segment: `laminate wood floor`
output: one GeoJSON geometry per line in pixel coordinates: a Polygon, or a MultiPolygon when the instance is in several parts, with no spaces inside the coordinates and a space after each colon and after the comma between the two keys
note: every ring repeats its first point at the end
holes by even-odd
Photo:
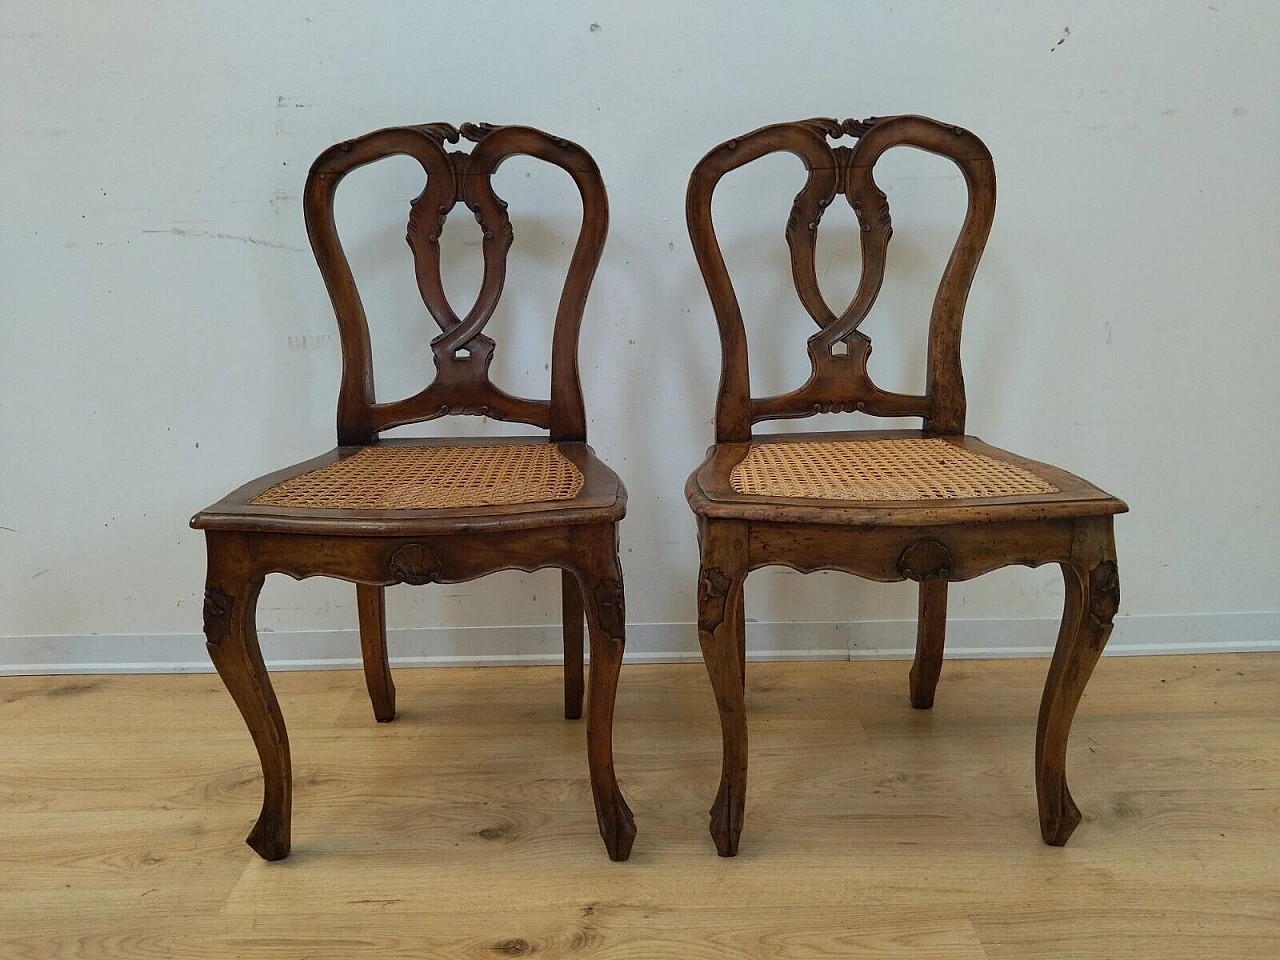
{"type": "Polygon", "coordinates": [[[261,862],[242,842],[260,807],[261,783],[253,746],[228,696],[213,675],[0,678],[0,958],[425,958],[444,957],[759,958],[1280,958],[1280,655],[1104,658],[1076,719],[1067,771],[1085,820],[1066,849],[1045,848],[1038,837],[1031,757],[1044,661],[947,661],[933,711],[910,709],[905,662],[752,663],[749,668],[751,763],[746,825],[737,859],[717,858],[706,826],[718,775],[719,734],[712,696],[701,665],[625,665],[614,728],[618,771],[640,829],[630,863],[611,864],[597,835],[587,779],[583,724],[562,720],[559,668],[398,670],[398,721],[375,725],[358,671],[279,674],[275,680],[292,738],[296,784],[293,855],[279,864],[261,862]]]}

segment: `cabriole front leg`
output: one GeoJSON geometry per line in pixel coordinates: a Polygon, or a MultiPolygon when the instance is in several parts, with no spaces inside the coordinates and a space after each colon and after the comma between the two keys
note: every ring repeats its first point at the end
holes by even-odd
{"type": "Polygon", "coordinates": [[[743,590],[747,569],[747,542],[745,525],[734,522],[705,521],[700,534],[701,560],[698,585],[698,634],[704,660],[715,693],[722,731],[722,774],[719,789],[710,812],[710,831],[720,856],[728,857],[736,855],[743,824],[747,770],[747,731],[745,711],[743,662],[741,657],[745,636],[743,590]]]}
{"type": "Polygon", "coordinates": [[[1036,782],[1042,838],[1047,845],[1064,846],[1082,818],[1067,786],[1065,771],[1067,742],[1073,717],[1088,680],[1110,636],[1119,601],[1119,580],[1110,518],[1081,523],[1076,531],[1070,561],[1062,564],[1066,590],[1064,613],[1040,708],[1036,747],[1036,782]]]}
{"type": "Polygon", "coordinates": [[[208,535],[209,564],[204,601],[204,631],[211,660],[244,719],[257,749],[264,777],[264,798],[261,814],[245,842],[267,861],[286,858],[290,849],[291,811],[291,761],[285,724],[261,654],[256,631],[255,610],[263,579],[251,576],[243,538],[208,535]]]}
{"type": "Polygon", "coordinates": [[[591,647],[590,683],[587,724],[588,758],[593,796],[599,829],[610,858],[615,861],[628,860],[636,834],[634,818],[617,784],[613,761],[612,738],[615,699],[625,644],[625,612],[622,574],[616,551],[616,533],[611,525],[591,551],[592,560],[579,580],[591,647]]]}

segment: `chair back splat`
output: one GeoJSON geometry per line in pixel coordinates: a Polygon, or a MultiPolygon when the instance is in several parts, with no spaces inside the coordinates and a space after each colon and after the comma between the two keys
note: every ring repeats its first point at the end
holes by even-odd
{"type": "Polygon", "coordinates": [[[307,179],[304,206],[308,234],[337,316],[344,364],[336,418],[340,445],[370,444],[384,430],[457,413],[530,424],[550,431],[551,440],[586,441],[586,420],[577,364],[578,334],[588,291],[600,259],[607,233],[608,207],[602,178],[592,157],[576,144],[525,126],[436,123],[383,129],[333,146],[317,158],[307,179]],[[334,220],[334,197],[340,181],[354,169],[394,155],[407,155],[421,164],[427,180],[422,193],[412,201],[406,237],[413,253],[417,285],[425,305],[442,332],[430,343],[437,374],[431,383],[416,395],[389,403],[375,401],[370,338],[366,315],[334,220]],[[493,191],[492,176],[504,161],[515,154],[534,157],[566,170],[578,188],[583,206],[582,224],[561,295],[553,331],[550,401],[514,397],[494,385],[487,375],[496,343],[482,333],[501,296],[513,233],[506,203],[493,191]],[[483,278],[476,302],[465,317],[459,317],[444,292],[441,274],[439,237],[447,216],[458,203],[466,204],[482,228],[483,278]],[[469,153],[445,147],[464,140],[474,144],[469,153]]]}
{"type": "Polygon", "coordinates": [[[752,424],[763,420],[807,417],[817,413],[858,411],[885,417],[920,416],[928,432],[953,436],[964,433],[965,399],[960,353],[961,324],[967,296],[994,217],[996,176],[986,145],[968,131],[917,115],[842,121],[824,118],[770,125],[715,147],[697,164],[689,183],[685,209],[695,254],[708,289],[719,326],[723,360],[716,412],[716,440],[720,443],[750,441],[752,424]],[[808,170],[807,182],[795,198],[786,227],[795,287],[803,306],[821,329],[807,340],[813,373],[801,387],[787,394],[758,398],[750,396],[747,341],[739,304],[716,237],[710,209],[715,188],[724,174],[777,151],[799,156],[808,170]],[[872,341],[858,329],[876,301],[883,281],[892,226],[887,199],[874,180],[874,166],[886,150],[896,146],[910,146],[948,158],[960,168],[968,188],[967,213],[934,300],[929,329],[926,395],[920,396],[884,391],[872,382],[866,369],[872,341]],[[861,227],[862,272],[857,290],[845,313],[836,316],[819,290],[815,262],[817,230],[826,207],[840,194],[849,202],[861,227]],[[828,143],[847,136],[857,138],[853,147],[828,143]]]}

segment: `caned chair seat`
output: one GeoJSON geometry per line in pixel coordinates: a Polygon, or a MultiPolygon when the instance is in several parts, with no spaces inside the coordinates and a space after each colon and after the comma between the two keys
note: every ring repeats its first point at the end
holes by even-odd
{"type": "Polygon", "coordinates": [[[372,446],[338,447],[325,455],[252,481],[197,516],[196,524],[206,529],[262,528],[304,532],[316,523],[349,525],[353,532],[373,532],[386,525],[398,531],[429,532],[458,528],[519,528],[616,520],[624,514],[626,494],[619,478],[582,442],[550,442],[542,438],[495,438],[491,440],[419,439],[389,439],[372,446]]]}
{"type": "Polygon", "coordinates": [[[571,500],[583,485],[582,473],[551,444],[530,445],[422,445],[361,448],[356,454],[274,485],[252,500],[252,504],[305,508],[421,510],[571,500]]]}
{"type": "Polygon", "coordinates": [[[740,494],[861,501],[903,501],[971,499],[1059,492],[1054,485],[1020,466],[975,453],[938,437],[865,440],[831,440],[751,443],[746,457],[730,472],[731,487],[740,494]]]}
{"type": "Polygon", "coordinates": [[[990,520],[1023,515],[1031,505],[1043,516],[1079,517],[1121,512],[1124,504],[1080,478],[1055,467],[1020,457],[970,436],[932,436],[920,431],[864,431],[792,434],[716,445],[690,478],[686,493],[699,516],[768,520],[784,507],[789,518],[800,522],[889,525],[972,521],[976,507],[990,520]]]}

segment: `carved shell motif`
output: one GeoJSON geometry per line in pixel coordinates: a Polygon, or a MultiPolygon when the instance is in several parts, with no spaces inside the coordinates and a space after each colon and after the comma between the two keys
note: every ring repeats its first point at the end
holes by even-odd
{"type": "Polygon", "coordinates": [[[392,554],[389,561],[389,575],[393,583],[404,583],[414,585],[421,585],[433,582],[439,582],[442,566],[440,560],[432,550],[424,544],[412,543],[401,547],[392,554]]]}
{"type": "Polygon", "coordinates": [[[923,539],[912,542],[903,552],[898,563],[898,569],[904,578],[916,581],[921,581],[932,578],[949,579],[953,571],[954,565],[950,552],[942,543],[932,539],[923,539]]]}

